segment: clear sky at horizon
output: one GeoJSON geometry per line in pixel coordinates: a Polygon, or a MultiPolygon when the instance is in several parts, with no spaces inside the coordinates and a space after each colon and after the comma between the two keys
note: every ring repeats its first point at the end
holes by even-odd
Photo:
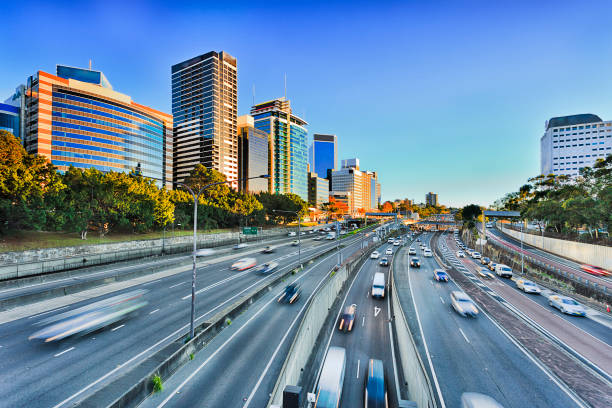
{"type": "Polygon", "coordinates": [[[339,159],[359,157],[363,169],[378,171],[384,200],[410,198],[422,203],[428,190],[438,193],[441,204],[460,206],[470,203],[490,204],[508,192],[517,190],[530,177],[539,174],[539,140],[549,117],[591,112],[607,120],[612,119],[612,49],[612,2],[531,1],[493,2],[488,1],[322,2],[212,2],[152,1],[46,2],[2,2],[3,34],[0,44],[0,101],[38,70],[54,73],[56,64],[86,67],[90,58],[94,68],[103,71],[115,89],[148,106],[171,113],[170,65],[212,50],[225,50],[238,59],[239,114],[248,113],[254,97],[257,103],[284,95],[284,74],[287,78],[287,95],[295,112],[309,122],[309,133],[334,133],[339,138],[339,159]]]}

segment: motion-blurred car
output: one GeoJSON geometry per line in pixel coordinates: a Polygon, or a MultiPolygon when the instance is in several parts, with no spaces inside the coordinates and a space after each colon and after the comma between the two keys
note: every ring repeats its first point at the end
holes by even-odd
{"type": "Polygon", "coordinates": [[[370,256],[371,259],[378,259],[380,255],[379,252],[375,251],[373,251],[370,256]]]}
{"type": "Polygon", "coordinates": [[[495,270],[497,263],[491,261],[487,266],[487,268],[491,271],[495,271],[495,270]]]}
{"type": "Polygon", "coordinates": [[[463,292],[459,291],[451,291],[451,304],[455,311],[461,315],[465,317],[465,316],[476,317],[479,312],[476,306],[472,300],[468,295],[463,292]]]}
{"type": "Polygon", "coordinates": [[[584,264],[580,266],[582,270],[590,274],[597,276],[610,276],[611,274],[610,272],[600,267],[599,267],[592,265],[584,264]]]}
{"type": "Polygon", "coordinates": [[[387,250],[386,248],[385,255],[392,255],[393,253],[393,252],[392,248],[388,248],[387,250]]]}
{"type": "Polygon", "coordinates": [[[254,258],[243,258],[233,263],[230,268],[232,270],[244,271],[253,267],[256,265],[256,259],[254,258]]]}
{"type": "Polygon", "coordinates": [[[429,248],[425,248],[423,252],[423,256],[426,257],[433,257],[432,252],[429,248]]]}
{"type": "Polygon", "coordinates": [[[487,265],[491,262],[490,258],[486,257],[482,257],[480,262],[481,262],[482,265],[487,265]]]}
{"type": "Polygon", "coordinates": [[[235,244],[233,248],[235,250],[242,249],[247,247],[247,244],[245,243],[237,243],[239,244],[235,244]]]}
{"type": "Polygon", "coordinates": [[[297,235],[296,232],[293,231],[288,233],[288,237],[293,237],[297,235]]]}
{"type": "Polygon", "coordinates": [[[323,237],[321,236],[317,236],[312,239],[315,241],[319,241],[323,239],[323,237]]]}
{"type": "Polygon", "coordinates": [[[356,311],[357,307],[356,303],[346,307],[345,308],[341,316],[338,329],[345,332],[352,331],[353,326],[356,318],[356,311]]]}
{"type": "Polygon", "coordinates": [[[416,249],[414,247],[410,247],[408,251],[409,255],[416,255],[416,249]]]}
{"type": "Polygon", "coordinates": [[[490,272],[488,268],[484,267],[482,267],[477,270],[477,271],[480,276],[484,278],[491,279],[495,278],[494,277],[494,275],[490,272]]]}
{"type": "Polygon", "coordinates": [[[394,241],[394,239],[393,238],[389,238],[387,242],[388,243],[392,244],[394,241]]]}
{"type": "Polygon", "coordinates": [[[393,244],[395,246],[400,246],[401,242],[402,241],[396,240],[395,240],[393,244]]]}
{"type": "Polygon", "coordinates": [[[553,295],[549,297],[549,305],[556,308],[560,311],[565,314],[579,316],[586,316],[586,309],[580,304],[572,298],[560,295],[553,295]]]}
{"type": "Polygon", "coordinates": [[[265,274],[270,273],[275,269],[278,267],[278,263],[273,261],[269,262],[267,262],[257,266],[254,268],[254,272],[265,274]]]}
{"type": "Polygon", "coordinates": [[[481,254],[479,252],[473,251],[471,255],[473,259],[481,259],[481,254]]]}
{"type": "Polygon", "coordinates": [[[465,253],[462,251],[457,251],[456,254],[457,257],[460,257],[465,258],[465,253]]]}
{"type": "Polygon", "coordinates": [[[470,392],[466,392],[461,395],[461,408],[504,408],[501,404],[491,397],[487,395],[478,393],[470,392]]]}
{"type": "Polygon", "coordinates": [[[268,245],[263,248],[262,253],[273,253],[275,249],[272,246],[268,245]]]}
{"type": "Polygon", "coordinates": [[[278,303],[287,303],[291,304],[295,302],[299,299],[301,293],[301,289],[299,285],[294,283],[285,287],[284,291],[278,299],[278,303]]]}
{"type": "Polygon", "coordinates": [[[209,256],[215,254],[216,252],[214,249],[210,248],[203,248],[196,251],[196,256],[198,257],[209,256]]]}
{"type": "Polygon", "coordinates": [[[299,241],[297,240],[293,240],[295,241],[292,241],[291,245],[293,246],[297,246],[299,245],[299,241]]]}
{"type": "Polygon", "coordinates": [[[509,266],[502,264],[496,264],[495,269],[496,274],[499,276],[503,278],[512,278],[513,274],[512,270],[509,266]]]}
{"type": "Polygon", "coordinates": [[[541,289],[538,286],[538,285],[531,281],[523,278],[521,278],[516,280],[516,287],[526,293],[537,293],[537,294],[541,293],[541,289]]]}
{"type": "Polygon", "coordinates": [[[45,327],[29,336],[29,340],[39,340],[47,343],[61,340],[74,335],[82,335],[90,333],[124,319],[136,313],[137,310],[143,307],[148,303],[143,297],[148,291],[139,289],[108,298],[73,310],[55,315],[45,319],[36,324],[45,327]]]}
{"type": "Polygon", "coordinates": [[[420,259],[417,257],[412,257],[410,261],[410,266],[412,267],[416,267],[420,268],[420,259]]]}
{"type": "Polygon", "coordinates": [[[444,270],[440,269],[435,269],[433,273],[434,279],[435,280],[439,282],[441,282],[439,281],[447,282],[449,281],[449,277],[447,273],[444,270]]]}
{"type": "Polygon", "coordinates": [[[384,257],[382,258],[381,259],[379,263],[380,266],[389,266],[389,263],[388,258],[384,257]]]}

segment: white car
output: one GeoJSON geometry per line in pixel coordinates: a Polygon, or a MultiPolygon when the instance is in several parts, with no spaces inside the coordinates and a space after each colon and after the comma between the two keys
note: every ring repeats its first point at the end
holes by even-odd
{"type": "Polygon", "coordinates": [[[522,290],[526,293],[537,293],[537,294],[541,293],[541,289],[538,286],[538,285],[531,281],[522,278],[516,280],[516,285],[518,289],[522,290]]]}
{"type": "Polygon", "coordinates": [[[393,250],[390,248],[389,248],[385,251],[385,255],[391,255],[393,254],[393,250]]]}
{"type": "Polygon", "coordinates": [[[394,241],[394,239],[393,238],[389,238],[387,242],[389,243],[393,243],[394,241]]]}
{"type": "Polygon", "coordinates": [[[293,237],[297,235],[296,232],[292,232],[294,231],[288,233],[288,237],[293,237]]]}
{"type": "Polygon", "coordinates": [[[473,251],[471,255],[473,259],[481,259],[481,254],[478,252],[473,251]]]}
{"type": "Polygon", "coordinates": [[[409,255],[416,255],[416,251],[414,247],[410,247],[408,251],[409,253],[409,255]]]}
{"type": "Polygon", "coordinates": [[[234,248],[234,250],[242,249],[247,247],[247,244],[245,243],[237,243],[239,244],[235,244],[233,248],[234,248]]]}
{"type": "Polygon", "coordinates": [[[371,253],[370,258],[373,259],[378,259],[380,256],[379,252],[375,251],[371,253]]]}
{"type": "Polygon", "coordinates": [[[512,278],[513,274],[512,269],[506,265],[502,264],[496,264],[495,269],[496,274],[501,277],[508,278],[512,278]]]}
{"type": "Polygon", "coordinates": [[[578,316],[586,316],[586,311],[584,307],[572,298],[564,296],[558,295],[553,295],[549,297],[549,305],[556,308],[565,314],[573,315],[578,316]]]}
{"type": "Polygon", "coordinates": [[[234,270],[243,271],[251,268],[255,266],[256,264],[256,259],[254,258],[244,258],[235,262],[231,265],[231,269],[234,270]]]}
{"type": "Polygon", "coordinates": [[[457,257],[460,257],[465,258],[465,253],[462,251],[457,251],[456,254],[457,257]]]}
{"type": "Polygon", "coordinates": [[[397,241],[394,241],[393,245],[396,246],[400,246],[400,242],[401,243],[399,240],[395,240],[397,241]]]}
{"type": "Polygon", "coordinates": [[[431,257],[433,256],[431,250],[429,249],[425,249],[423,252],[423,256],[426,257],[431,257]]]}
{"type": "Polygon", "coordinates": [[[295,241],[292,241],[291,245],[293,246],[297,246],[299,245],[299,241],[297,240],[293,240],[295,241]]]}

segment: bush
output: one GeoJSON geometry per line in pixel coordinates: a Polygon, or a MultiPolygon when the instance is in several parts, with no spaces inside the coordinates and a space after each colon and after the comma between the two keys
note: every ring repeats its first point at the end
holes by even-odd
{"type": "Polygon", "coordinates": [[[160,392],[163,390],[163,386],[161,377],[158,375],[154,375],[152,379],[153,387],[154,392],[160,392]]]}

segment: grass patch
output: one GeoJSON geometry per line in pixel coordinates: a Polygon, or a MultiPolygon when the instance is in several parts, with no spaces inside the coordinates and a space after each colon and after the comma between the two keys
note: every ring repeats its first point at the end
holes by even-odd
{"type": "Polygon", "coordinates": [[[194,353],[192,353],[189,355],[189,359],[192,360],[194,359],[194,353]]]}
{"type": "Polygon", "coordinates": [[[163,390],[163,386],[161,377],[158,375],[154,375],[152,379],[153,387],[154,392],[160,392],[163,390]]]}
{"type": "MultiPolygon", "coordinates": [[[[0,252],[21,251],[37,249],[74,246],[94,245],[139,240],[159,239],[164,236],[163,231],[158,231],[140,234],[115,232],[102,237],[94,232],[89,232],[87,240],[80,240],[80,233],[49,232],[41,231],[12,231],[1,237],[0,242],[0,252]]],[[[167,238],[183,236],[193,236],[193,230],[175,230],[174,232],[166,230],[165,237],[167,238]]],[[[198,231],[198,234],[214,234],[222,232],[229,232],[232,230],[226,229],[216,229],[214,230],[204,230],[198,231]]]]}

